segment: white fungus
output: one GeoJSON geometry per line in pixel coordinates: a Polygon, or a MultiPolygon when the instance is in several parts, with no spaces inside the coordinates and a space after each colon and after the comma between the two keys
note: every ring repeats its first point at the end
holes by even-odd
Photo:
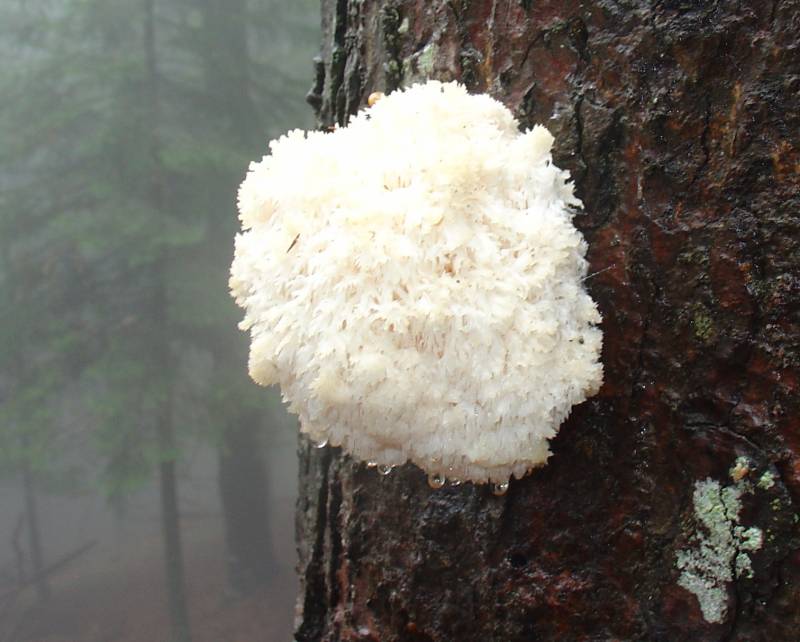
{"type": "Polygon", "coordinates": [[[461,84],[430,82],[388,95],[332,133],[293,131],[270,144],[271,154],[252,164],[238,194],[242,233],[238,234],[230,284],[235,301],[247,311],[240,327],[251,331],[250,374],[261,385],[279,384],[291,411],[299,414],[302,432],[385,469],[409,461],[442,478],[501,483],[547,461],[550,440],[572,407],[597,391],[602,381],[600,314],[584,287],[586,243],[571,221],[576,200],[567,173],[551,164],[552,136],[541,125],[521,135],[510,111],[488,95],[469,95],[461,84]]]}

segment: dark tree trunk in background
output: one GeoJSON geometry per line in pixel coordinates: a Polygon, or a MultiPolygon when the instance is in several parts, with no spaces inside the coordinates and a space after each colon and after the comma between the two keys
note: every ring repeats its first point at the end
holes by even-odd
{"type": "MultiPolygon", "coordinates": [[[[39,522],[36,496],[35,483],[28,463],[24,462],[22,468],[22,476],[25,504],[25,521],[27,529],[30,554],[32,576],[37,596],[40,601],[46,601],[50,595],[50,588],[44,570],[44,559],[39,522]]],[[[21,577],[21,583],[25,580],[21,577]]]]}
{"type": "Polygon", "coordinates": [[[267,506],[267,483],[262,444],[260,440],[261,422],[257,413],[248,421],[242,423],[242,427],[229,426],[223,436],[224,442],[219,455],[219,485],[225,523],[228,575],[229,584],[235,591],[246,593],[269,582],[273,565],[267,506]]]}
{"type": "MultiPolygon", "coordinates": [[[[219,473],[218,482],[225,524],[228,583],[234,591],[246,593],[269,582],[273,563],[267,504],[267,480],[264,450],[260,437],[263,427],[263,412],[243,407],[239,413],[231,411],[236,400],[229,400],[218,459],[219,473]]],[[[264,128],[251,95],[250,55],[248,51],[248,0],[198,0],[205,20],[201,52],[207,94],[217,99],[208,106],[217,126],[232,140],[255,153],[263,153],[264,128]]],[[[246,359],[248,342],[243,335],[233,344],[225,327],[223,333],[216,325],[202,341],[214,356],[220,380],[227,380],[233,371],[246,378],[240,364],[246,359]]],[[[219,207],[220,215],[212,221],[213,230],[207,235],[212,247],[205,248],[205,256],[221,267],[230,265],[231,247],[217,243],[219,238],[230,238],[238,228],[233,194],[214,194],[223,200],[219,207]],[[230,209],[230,216],[222,214],[230,209]]],[[[243,386],[253,386],[249,381],[243,386]]]]}
{"type": "MultiPolygon", "coordinates": [[[[217,125],[236,141],[248,148],[259,146],[263,154],[262,144],[263,130],[257,110],[251,96],[250,55],[248,49],[248,0],[197,0],[204,16],[203,49],[199,52],[202,58],[205,80],[209,97],[215,101],[209,104],[219,118],[217,125]]],[[[219,220],[221,225],[230,224],[229,219],[221,216],[219,220]]]]}
{"type": "Polygon", "coordinates": [[[427,77],[462,80],[473,92],[489,92],[509,107],[526,127],[541,122],[556,136],[556,164],[571,170],[586,210],[574,219],[589,243],[590,272],[611,268],[586,282],[603,313],[605,384],[599,395],[575,409],[554,442],[551,462],[495,498],[485,486],[466,485],[431,491],[422,472],[407,464],[385,478],[335,451],[302,448],[298,528],[301,581],[297,641],[468,642],[542,640],[796,640],[800,626],[800,555],[795,514],[800,500],[800,223],[800,47],[800,2],[656,2],[521,0],[322,0],[324,39],[316,86],[309,97],[324,125],[343,120],[372,93],[427,77]],[[698,596],[680,586],[679,552],[699,548],[699,537],[714,539],[692,502],[697,483],[708,479],[720,484],[710,508],[729,530],[717,533],[716,563],[708,557],[706,603],[721,595],[724,615],[703,617],[698,596]],[[763,545],[749,553],[753,571],[734,578],[734,557],[749,551],[736,528],[734,510],[719,503],[721,495],[741,490],[740,526],[761,528],[763,545]]]}
{"type": "MultiPolygon", "coordinates": [[[[177,478],[176,441],[173,411],[173,384],[169,374],[173,369],[169,331],[166,288],[167,274],[170,257],[163,247],[153,267],[155,286],[152,310],[156,341],[154,343],[153,362],[159,366],[159,373],[166,375],[163,381],[165,387],[163,399],[159,403],[155,427],[162,459],[159,468],[159,485],[161,505],[161,520],[166,587],[171,631],[170,642],[191,642],[182,547],[177,478]]],[[[148,144],[151,164],[149,202],[154,211],[165,215],[165,170],[161,161],[161,142],[159,138],[159,127],[161,118],[160,89],[156,43],[156,0],[144,0],[144,97],[146,111],[150,118],[151,132],[148,144]]]]}
{"type": "Polygon", "coordinates": [[[176,477],[176,463],[173,458],[161,464],[159,473],[161,505],[161,515],[166,584],[172,635],[170,642],[190,642],[190,630],[184,579],[185,575],[184,571],[176,477]]]}

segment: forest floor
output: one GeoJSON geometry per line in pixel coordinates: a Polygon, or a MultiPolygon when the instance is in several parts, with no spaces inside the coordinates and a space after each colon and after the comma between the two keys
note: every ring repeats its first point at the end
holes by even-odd
{"type": "MultiPolygon", "coordinates": [[[[0,610],[0,642],[169,642],[169,631],[160,542],[156,533],[127,544],[124,556],[107,550],[93,550],[58,573],[51,580],[52,596],[45,604],[38,603],[30,590],[21,595],[11,609],[0,610]]],[[[274,550],[275,558],[281,562],[275,566],[274,581],[258,593],[244,597],[232,597],[226,589],[223,539],[221,530],[207,523],[217,520],[205,520],[201,527],[183,527],[186,577],[193,642],[283,642],[293,639],[291,634],[296,584],[293,570],[288,563],[294,560],[294,551],[274,550]]]]}

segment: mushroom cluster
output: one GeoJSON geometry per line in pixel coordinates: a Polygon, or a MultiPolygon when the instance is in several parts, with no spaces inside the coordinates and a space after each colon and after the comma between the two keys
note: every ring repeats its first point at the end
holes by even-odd
{"type": "Polygon", "coordinates": [[[270,144],[270,154],[251,166],[238,194],[242,231],[237,237],[230,283],[233,296],[246,313],[240,327],[251,331],[250,374],[261,385],[279,384],[291,411],[299,414],[301,429],[317,442],[340,446],[353,457],[387,468],[411,461],[438,481],[444,478],[503,484],[548,460],[550,440],[573,407],[597,391],[602,381],[600,314],[584,286],[586,242],[571,220],[579,203],[566,173],[553,165],[550,153],[553,137],[540,125],[522,134],[510,111],[488,95],[471,95],[459,84],[432,81],[390,94],[353,117],[347,126],[330,132],[294,130],[270,144]]]}

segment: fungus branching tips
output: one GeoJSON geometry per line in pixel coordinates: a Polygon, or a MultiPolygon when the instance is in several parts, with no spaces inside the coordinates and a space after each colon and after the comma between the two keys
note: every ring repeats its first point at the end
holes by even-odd
{"type": "Polygon", "coordinates": [[[291,411],[299,414],[302,431],[385,470],[410,460],[434,477],[503,484],[547,460],[550,440],[573,406],[596,392],[602,382],[600,314],[584,287],[586,242],[572,223],[572,207],[580,206],[566,172],[553,166],[550,153],[553,137],[540,125],[523,134],[508,109],[487,95],[469,95],[462,85],[431,81],[384,97],[354,117],[347,126],[331,132],[293,131],[270,144],[270,154],[251,166],[238,194],[242,231],[237,237],[230,283],[233,295],[246,314],[240,326],[251,333],[249,368],[252,378],[262,385],[279,384],[291,411]]]}

